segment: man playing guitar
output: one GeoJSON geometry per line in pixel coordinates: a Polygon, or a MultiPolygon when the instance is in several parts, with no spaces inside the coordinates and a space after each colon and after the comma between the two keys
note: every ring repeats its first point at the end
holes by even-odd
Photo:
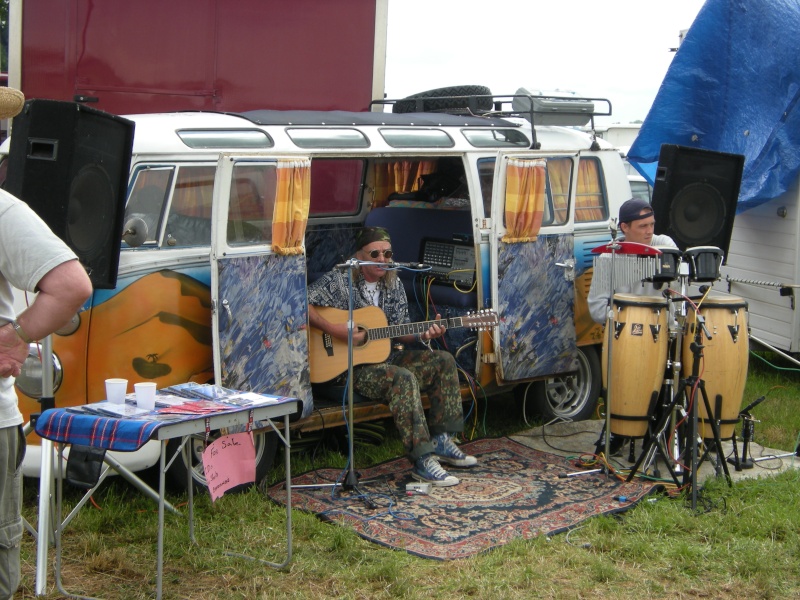
{"type": "MultiPolygon", "coordinates": [[[[459,479],[447,473],[440,465],[440,461],[459,467],[470,467],[477,463],[475,457],[464,454],[452,440],[451,435],[463,431],[463,411],[456,365],[453,356],[447,352],[407,348],[403,346],[392,350],[387,362],[359,365],[353,369],[354,389],[361,395],[385,402],[391,411],[409,459],[413,463],[412,476],[416,479],[437,486],[450,486],[459,484],[459,479]],[[430,401],[429,417],[426,422],[420,391],[426,392],[430,401]]],[[[385,229],[378,227],[365,227],[356,236],[357,260],[379,264],[362,264],[353,276],[354,309],[377,306],[384,312],[389,325],[409,323],[408,304],[404,288],[395,271],[386,269],[382,264],[390,261],[392,254],[390,237],[385,229]]],[[[310,325],[339,340],[348,340],[348,327],[346,322],[331,323],[315,306],[348,310],[349,290],[347,274],[334,269],[310,285],[308,291],[310,325]]],[[[395,338],[394,342],[409,345],[441,337],[446,329],[436,322],[424,331],[395,338]]],[[[353,331],[353,346],[365,343],[367,334],[363,331],[353,331]]]]}

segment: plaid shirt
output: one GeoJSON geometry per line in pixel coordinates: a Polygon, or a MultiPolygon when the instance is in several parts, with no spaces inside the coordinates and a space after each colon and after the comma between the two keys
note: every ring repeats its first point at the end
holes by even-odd
{"type": "MultiPolygon", "coordinates": [[[[334,270],[324,275],[310,285],[308,289],[308,303],[312,305],[337,308],[343,310],[348,310],[349,287],[347,274],[338,270],[334,270]]],[[[387,282],[387,278],[383,277],[378,282],[378,290],[380,294],[379,306],[386,316],[389,325],[409,323],[408,303],[405,290],[399,278],[393,277],[391,282],[387,282]]],[[[354,289],[353,308],[356,309],[373,306],[372,298],[362,274],[358,272],[354,277],[354,289]]]]}

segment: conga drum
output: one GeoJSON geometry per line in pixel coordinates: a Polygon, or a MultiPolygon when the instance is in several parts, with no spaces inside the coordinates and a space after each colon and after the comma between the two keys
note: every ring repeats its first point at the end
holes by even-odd
{"type": "Polygon", "coordinates": [[[608,333],[604,337],[602,360],[602,374],[604,386],[608,391],[610,416],[610,429],[613,434],[629,437],[643,437],[647,432],[648,424],[664,379],[668,346],[668,332],[667,303],[665,298],[618,293],[614,295],[612,302],[613,314],[611,342],[611,381],[607,383],[608,345],[608,333]]]}
{"type": "MultiPolygon", "coordinates": [[[[705,319],[706,328],[712,336],[710,340],[703,334],[703,361],[700,366],[699,373],[704,385],[714,419],[719,422],[720,439],[733,438],[735,425],[738,421],[747,376],[749,356],[749,337],[747,303],[740,297],[708,297],[699,305],[699,312],[705,319]]],[[[696,321],[694,308],[689,306],[686,319],[687,329],[683,339],[682,356],[682,365],[684,377],[692,374],[694,356],[690,345],[695,341],[696,321]]],[[[710,423],[705,422],[710,418],[699,390],[694,400],[698,403],[698,430],[704,439],[714,438],[710,423]]]]}

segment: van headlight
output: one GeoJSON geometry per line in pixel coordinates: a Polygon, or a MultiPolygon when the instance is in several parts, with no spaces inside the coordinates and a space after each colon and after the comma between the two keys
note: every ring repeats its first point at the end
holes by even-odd
{"type": "Polygon", "coordinates": [[[72,316],[71,320],[54,332],[56,335],[63,336],[68,336],[74,334],[80,326],[81,322],[81,318],[79,313],[77,313],[72,316]]]}
{"type": "MultiPolygon", "coordinates": [[[[32,398],[40,398],[42,395],[42,364],[38,344],[33,343],[29,345],[29,349],[28,356],[24,362],[21,369],[20,375],[16,377],[15,384],[22,393],[32,398]]],[[[52,356],[53,364],[53,394],[59,389],[63,378],[63,371],[59,360],[54,352],[52,356]]]]}

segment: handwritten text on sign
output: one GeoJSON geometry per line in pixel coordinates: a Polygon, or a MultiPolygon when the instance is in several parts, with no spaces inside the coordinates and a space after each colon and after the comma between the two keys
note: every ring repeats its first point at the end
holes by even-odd
{"type": "Polygon", "coordinates": [[[203,453],[203,466],[209,492],[213,501],[222,496],[225,492],[233,487],[246,483],[251,483],[255,481],[255,451],[252,432],[243,432],[235,434],[222,436],[209,445],[203,453]]]}

